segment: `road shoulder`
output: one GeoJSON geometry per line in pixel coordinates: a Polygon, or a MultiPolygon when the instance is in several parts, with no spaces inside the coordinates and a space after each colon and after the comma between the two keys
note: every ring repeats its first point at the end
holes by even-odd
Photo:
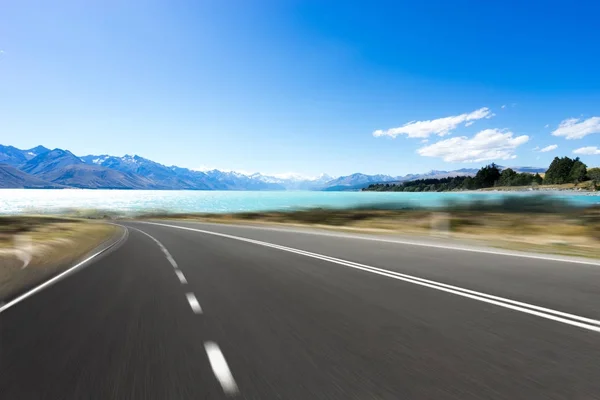
{"type": "MultiPolygon", "coordinates": [[[[62,273],[83,260],[112,246],[124,237],[124,228],[111,224],[72,220],[62,221],[51,220],[38,223],[25,229],[20,228],[13,231],[11,237],[6,240],[0,248],[0,303],[7,303],[26,292],[62,273]]],[[[8,224],[4,224],[5,238],[7,237],[8,224]]]]}

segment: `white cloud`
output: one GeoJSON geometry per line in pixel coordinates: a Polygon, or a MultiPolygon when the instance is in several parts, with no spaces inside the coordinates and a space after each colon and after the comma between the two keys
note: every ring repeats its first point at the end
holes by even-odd
{"type": "Polygon", "coordinates": [[[428,143],[429,141],[429,139],[424,139],[419,142],[421,143],[428,143]]]}
{"type": "Polygon", "coordinates": [[[461,137],[456,137],[444,140],[422,148],[417,150],[418,154],[429,157],[438,157],[448,162],[478,162],[490,160],[505,160],[517,158],[514,152],[517,147],[527,142],[530,138],[525,135],[514,137],[512,132],[506,132],[496,129],[486,129],[476,134],[473,138],[461,137]]]}
{"type": "Polygon", "coordinates": [[[564,120],[560,123],[558,128],[552,132],[552,135],[557,136],[563,136],[567,139],[580,139],[590,134],[596,133],[600,133],[600,117],[592,117],[585,120],[581,120],[577,118],[572,118],[564,120]]]}
{"type": "Polygon", "coordinates": [[[547,124],[543,127],[545,128],[549,128],[550,126],[551,125],[547,124]]]}
{"type": "Polygon", "coordinates": [[[543,148],[538,151],[542,152],[549,152],[554,150],[558,148],[558,146],[554,144],[555,145],[550,145],[543,148]]]}
{"type": "Polygon", "coordinates": [[[598,147],[594,146],[587,146],[589,147],[585,147],[579,148],[573,151],[573,153],[577,154],[592,155],[600,155],[600,150],[598,147]]]}
{"type": "Polygon", "coordinates": [[[426,138],[433,134],[441,136],[447,135],[453,130],[457,128],[460,124],[485,118],[490,118],[495,115],[486,106],[472,112],[459,115],[446,117],[432,120],[418,121],[411,121],[400,127],[384,130],[377,130],[372,133],[374,137],[389,136],[393,138],[399,135],[405,134],[410,138],[426,138]]]}
{"type": "Polygon", "coordinates": [[[465,123],[465,127],[466,127],[470,126],[474,124],[474,121],[469,121],[465,123]]]}
{"type": "Polygon", "coordinates": [[[506,107],[506,105],[502,105],[501,108],[501,109],[505,109],[506,107]]]}
{"type": "Polygon", "coordinates": [[[533,148],[533,151],[537,151],[541,148],[539,146],[535,146],[537,147],[533,148]]]}

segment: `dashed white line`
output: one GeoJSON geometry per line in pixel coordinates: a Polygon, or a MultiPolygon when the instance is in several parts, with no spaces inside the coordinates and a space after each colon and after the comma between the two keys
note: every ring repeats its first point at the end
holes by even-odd
{"type": "Polygon", "coordinates": [[[137,228],[129,227],[130,228],[140,232],[145,235],[147,236],[154,241],[165,255],[167,259],[174,268],[178,268],[177,264],[169,252],[163,244],[155,238],[149,234],[137,228]]]}
{"type": "Polygon", "coordinates": [[[213,342],[205,342],[205,349],[209,359],[213,372],[220,383],[224,391],[228,395],[233,395],[238,394],[239,390],[226,361],[218,345],[213,342]]]}
{"type": "Polygon", "coordinates": [[[184,275],[181,270],[177,269],[175,272],[180,281],[180,283],[185,284],[187,284],[187,281],[184,275]]]}
{"type": "Polygon", "coordinates": [[[186,296],[189,303],[193,311],[197,314],[201,314],[202,312],[201,306],[193,293],[187,293],[186,296]]]}

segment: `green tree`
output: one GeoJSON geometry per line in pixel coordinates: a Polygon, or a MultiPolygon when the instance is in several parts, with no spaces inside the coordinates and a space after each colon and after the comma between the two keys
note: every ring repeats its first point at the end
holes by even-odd
{"type": "Polygon", "coordinates": [[[492,187],[500,178],[501,173],[499,167],[493,163],[480,169],[477,173],[474,179],[476,188],[483,188],[492,187]]]}
{"type": "Polygon", "coordinates": [[[585,180],[587,175],[587,166],[577,158],[573,161],[573,165],[571,169],[569,178],[570,182],[577,183],[581,182],[585,180]]]}
{"type": "Polygon", "coordinates": [[[587,175],[589,179],[595,181],[596,183],[600,183],[600,168],[596,167],[595,168],[591,168],[587,170],[587,175]]]}
{"type": "Polygon", "coordinates": [[[512,180],[517,174],[515,171],[510,168],[507,168],[501,172],[500,177],[498,183],[499,186],[510,186],[512,180]]]}
{"type": "Polygon", "coordinates": [[[559,184],[568,183],[570,180],[570,176],[574,161],[568,157],[555,157],[545,174],[544,183],[551,184],[559,184]]]}
{"type": "Polygon", "coordinates": [[[541,185],[543,182],[543,178],[538,174],[540,173],[536,173],[534,177],[533,178],[533,182],[539,185],[541,185]]]}
{"type": "Polygon", "coordinates": [[[467,177],[463,182],[463,188],[468,190],[472,190],[475,189],[475,182],[474,178],[470,177],[467,177]]]}
{"type": "Polygon", "coordinates": [[[590,168],[587,172],[588,177],[592,182],[592,189],[595,190],[600,190],[599,183],[600,185],[600,168],[594,167],[596,168],[590,168]]]}

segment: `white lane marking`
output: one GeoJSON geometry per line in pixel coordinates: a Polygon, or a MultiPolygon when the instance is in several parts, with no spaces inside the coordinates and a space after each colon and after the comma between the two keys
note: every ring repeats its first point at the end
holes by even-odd
{"type": "MultiPolygon", "coordinates": [[[[207,223],[199,223],[201,224],[221,227],[225,226],[238,228],[280,232],[297,233],[309,235],[316,235],[340,238],[371,241],[423,247],[427,247],[458,251],[462,251],[503,256],[526,258],[569,263],[600,266],[600,262],[591,260],[584,260],[549,256],[543,255],[529,254],[507,251],[464,247],[456,245],[449,245],[419,242],[397,239],[390,239],[360,236],[349,234],[340,233],[320,232],[296,229],[279,228],[229,224],[207,223]]],[[[141,223],[162,225],[164,224],[142,221],[135,221],[141,223]]]]}
{"type": "Polygon", "coordinates": [[[226,361],[218,345],[213,342],[205,342],[205,349],[209,359],[213,372],[220,383],[225,393],[229,395],[236,395],[239,391],[237,385],[234,379],[226,361]]]}
{"type": "Polygon", "coordinates": [[[193,293],[188,293],[187,292],[186,297],[193,311],[197,314],[201,314],[202,312],[201,306],[193,293]]]}
{"type": "Polygon", "coordinates": [[[187,281],[184,275],[181,270],[177,269],[176,268],[175,272],[180,281],[180,283],[185,284],[187,284],[187,281]]]}
{"type": "Polygon", "coordinates": [[[173,225],[151,223],[157,225],[178,229],[194,231],[251,243],[302,255],[334,263],[399,280],[457,295],[533,315],[547,319],[590,330],[600,333],[600,321],[526,303],[442,283],[392,271],[319,254],[297,249],[226,234],[173,225]]]}
{"type": "Polygon", "coordinates": [[[159,247],[166,257],[167,259],[174,268],[178,268],[177,264],[169,252],[163,244],[155,238],[149,234],[137,228],[129,227],[147,236],[155,242],[159,247]]]}
{"type": "Polygon", "coordinates": [[[117,241],[106,248],[97,252],[70,268],[45,282],[21,295],[9,302],[0,306],[0,313],[6,310],[38,292],[62,279],[79,268],[103,253],[126,240],[128,236],[128,230],[126,226],[121,238],[117,241]]]}

